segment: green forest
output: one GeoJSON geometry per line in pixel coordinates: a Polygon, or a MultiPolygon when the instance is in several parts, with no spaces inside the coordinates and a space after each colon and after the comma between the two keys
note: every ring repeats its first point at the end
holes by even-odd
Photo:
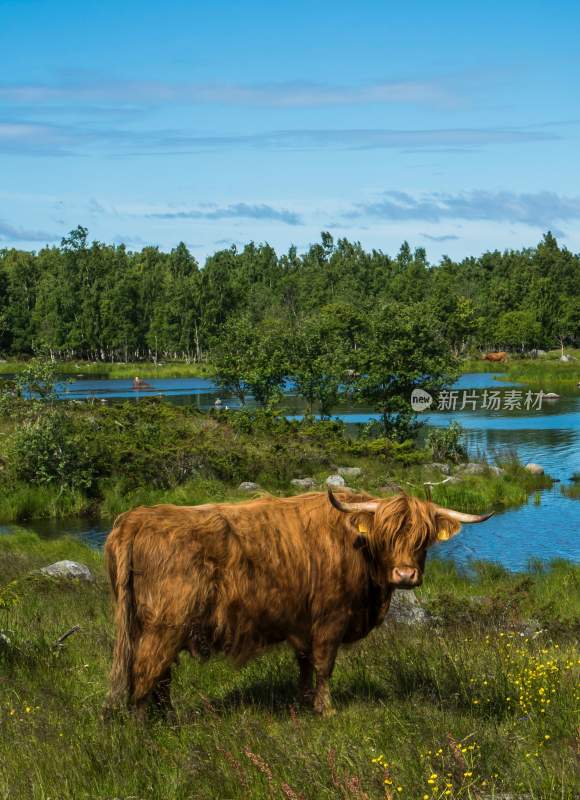
{"type": "Polygon", "coordinates": [[[23,357],[43,350],[58,359],[81,359],[98,361],[181,360],[201,362],[220,358],[219,349],[236,341],[248,348],[257,336],[266,346],[260,348],[263,360],[272,361],[272,349],[288,353],[293,349],[316,360],[331,348],[343,357],[345,369],[360,370],[357,355],[362,341],[379,340],[385,333],[441,338],[454,354],[501,348],[518,354],[533,349],[572,346],[580,341],[580,256],[562,247],[549,232],[536,247],[500,252],[496,250],[455,262],[445,256],[438,265],[429,263],[424,248],[411,249],[405,241],[395,258],[323,232],[320,241],[300,255],[294,246],[280,256],[270,245],[249,243],[241,251],[234,246],[214,253],[201,266],[182,242],[168,254],[153,246],[137,251],[89,240],[88,229],[79,226],[55,246],[35,252],[0,248],[0,353],[6,358],[23,357]]]}

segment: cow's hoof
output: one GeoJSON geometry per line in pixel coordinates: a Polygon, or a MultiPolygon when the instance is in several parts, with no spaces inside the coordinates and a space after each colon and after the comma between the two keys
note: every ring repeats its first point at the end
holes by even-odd
{"type": "Polygon", "coordinates": [[[100,717],[101,721],[105,724],[124,719],[127,717],[127,709],[115,703],[105,703],[101,710],[100,717]]]}
{"type": "Polygon", "coordinates": [[[334,716],[337,712],[331,705],[317,706],[315,704],[314,709],[315,713],[324,718],[328,718],[334,716]]]}

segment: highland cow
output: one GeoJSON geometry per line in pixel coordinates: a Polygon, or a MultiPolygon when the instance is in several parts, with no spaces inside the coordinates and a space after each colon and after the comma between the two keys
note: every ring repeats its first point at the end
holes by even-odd
{"type": "Polygon", "coordinates": [[[272,645],[287,642],[294,649],[299,667],[299,687],[304,700],[312,700],[315,711],[324,715],[332,712],[329,684],[339,646],[362,639],[385,620],[393,590],[420,586],[429,545],[457,534],[463,522],[476,524],[492,516],[463,514],[404,494],[386,499],[332,490],[286,498],[265,497],[237,504],[210,504],[191,507],[164,505],[137,508],[118,517],[105,545],[106,559],[116,604],[116,636],[108,708],[122,703],[143,712],[151,699],[161,710],[170,708],[171,670],[181,650],[203,659],[222,652],[240,664],[272,645]]]}

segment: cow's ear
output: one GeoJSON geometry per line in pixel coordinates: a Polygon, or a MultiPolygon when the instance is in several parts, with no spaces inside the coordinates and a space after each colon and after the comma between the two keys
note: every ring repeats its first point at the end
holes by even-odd
{"type": "Polygon", "coordinates": [[[363,516],[358,519],[356,523],[356,528],[357,534],[354,541],[354,548],[358,550],[364,549],[368,549],[368,540],[367,536],[370,531],[370,527],[369,520],[363,516]]]}
{"type": "Polygon", "coordinates": [[[446,541],[457,535],[461,529],[461,524],[455,520],[451,519],[445,514],[437,514],[436,521],[436,541],[446,541]]]}
{"type": "Polygon", "coordinates": [[[369,527],[368,521],[363,518],[358,520],[357,525],[357,529],[359,533],[364,535],[368,534],[370,530],[370,525],[369,527]]]}

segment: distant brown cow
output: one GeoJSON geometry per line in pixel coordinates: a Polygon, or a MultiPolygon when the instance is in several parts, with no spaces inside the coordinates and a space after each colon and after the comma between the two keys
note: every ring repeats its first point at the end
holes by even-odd
{"type": "Polygon", "coordinates": [[[411,588],[421,585],[427,550],[437,539],[446,539],[458,532],[462,522],[480,522],[490,517],[462,514],[404,494],[386,499],[329,490],[328,494],[314,493],[281,499],[269,497],[236,504],[212,504],[190,507],[163,505],[137,508],[118,517],[105,545],[106,559],[116,602],[116,638],[108,706],[124,703],[143,712],[150,698],[162,709],[170,707],[171,668],[181,650],[203,658],[222,651],[240,664],[270,645],[288,641],[297,655],[303,699],[312,698],[317,713],[331,713],[329,682],[339,645],[362,639],[384,620],[394,588],[411,588]],[[313,670],[317,686],[312,693],[313,670]]]}
{"type": "Polygon", "coordinates": [[[492,362],[507,362],[508,358],[507,352],[503,351],[495,352],[488,353],[483,356],[483,360],[486,360],[492,362]]]}

